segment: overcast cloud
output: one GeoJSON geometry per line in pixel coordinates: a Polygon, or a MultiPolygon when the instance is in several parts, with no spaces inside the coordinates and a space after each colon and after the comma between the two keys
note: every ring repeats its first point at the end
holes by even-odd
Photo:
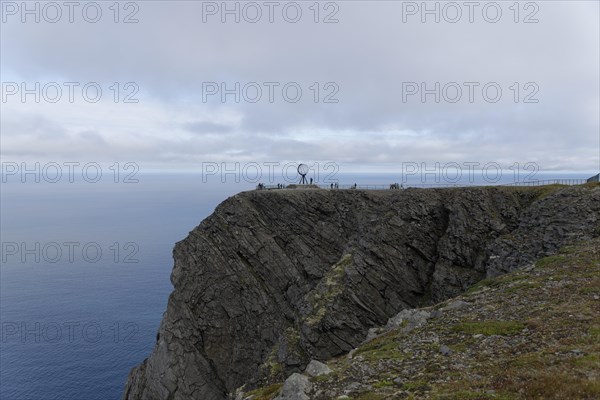
{"type": "MultiPolygon", "coordinates": [[[[403,162],[494,161],[508,166],[515,162],[537,162],[543,170],[597,170],[600,166],[599,2],[593,1],[554,1],[520,2],[517,24],[512,1],[497,2],[503,13],[498,23],[487,22],[482,14],[487,2],[479,2],[470,24],[467,6],[459,1],[463,16],[457,23],[446,22],[443,17],[454,18],[456,9],[447,8],[438,24],[430,14],[424,24],[420,15],[402,15],[420,2],[364,1],[320,2],[319,24],[314,22],[313,2],[298,2],[303,13],[299,23],[285,22],[281,11],[288,2],[279,2],[274,12],[274,23],[268,22],[268,9],[261,0],[262,18],[258,23],[234,22],[232,15],[222,24],[220,14],[203,16],[203,11],[222,4],[193,1],[141,1],[120,10],[119,23],[114,22],[113,2],[99,2],[103,15],[97,24],[84,21],[80,7],[74,11],[75,23],[69,23],[64,5],[62,19],[56,23],[45,22],[40,3],[41,20],[37,24],[31,14],[23,24],[21,2],[2,2],[1,59],[3,90],[1,127],[3,160],[57,160],[132,161],[159,168],[193,168],[206,161],[335,161],[359,168],[363,165],[393,165],[403,162]],[[73,103],[69,102],[66,87],[59,102],[35,101],[34,96],[7,95],[11,81],[33,88],[36,82],[78,82],[73,103]],[[422,103],[420,95],[402,96],[411,86],[405,82],[426,83],[430,90],[437,83],[457,82],[463,91],[461,101],[451,103],[457,85],[449,85],[437,104],[432,93],[422,103]],[[249,85],[237,103],[231,94],[222,102],[219,94],[208,96],[206,92],[224,82],[229,89],[254,81],[263,89],[262,97],[256,104],[246,100],[255,97],[256,85],[249,85]],[[92,104],[81,97],[81,85],[96,81],[103,89],[101,101],[92,104]],[[297,103],[284,100],[281,87],[290,82],[302,88],[302,96],[297,103]],[[481,88],[489,82],[502,89],[502,97],[495,103],[484,99],[481,88]],[[138,23],[122,24],[123,18],[135,9],[138,23]],[[113,82],[119,82],[119,103],[113,102],[113,82]],[[336,23],[322,23],[325,16],[335,11],[336,23]],[[474,94],[472,103],[465,82],[473,82],[474,94]],[[269,102],[267,82],[273,82],[273,102],[269,102]],[[140,102],[131,104],[122,102],[128,93],[140,102]],[[318,103],[314,103],[315,82],[319,83],[318,103]],[[515,104],[515,82],[519,82],[519,95],[515,104]],[[538,23],[523,23],[529,14],[538,23]]],[[[495,17],[495,8],[489,8],[487,17],[495,17]]]]}

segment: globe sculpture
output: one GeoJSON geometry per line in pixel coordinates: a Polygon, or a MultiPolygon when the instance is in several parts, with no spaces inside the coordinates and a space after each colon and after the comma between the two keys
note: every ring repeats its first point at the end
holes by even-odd
{"type": "Polygon", "coordinates": [[[306,177],[309,171],[309,167],[305,164],[299,164],[297,169],[298,173],[301,177],[300,182],[300,184],[308,184],[306,177]]]}

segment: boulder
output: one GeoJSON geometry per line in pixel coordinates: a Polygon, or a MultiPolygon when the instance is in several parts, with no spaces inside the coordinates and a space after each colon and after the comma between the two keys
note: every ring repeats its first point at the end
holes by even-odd
{"type": "Polygon", "coordinates": [[[312,386],[308,378],[304,375],[297,373],[295,373],[288,377],[285,381],[282,388],[281,393],[275,400],[310,400],[309,394],[311,390],[312,386]]]}
{"type": "Polygon", "coordinates": [[[332,371],[327,365],[323,363],[316,360],[311,360],[311,361],[307,366],[305,372],[307,374],[310,376],[314,377],[319,376],[330,374],[332,371]]]}

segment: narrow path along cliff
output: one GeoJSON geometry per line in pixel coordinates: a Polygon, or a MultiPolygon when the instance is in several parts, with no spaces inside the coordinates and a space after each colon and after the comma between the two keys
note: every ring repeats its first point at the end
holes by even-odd
{"type": "Polygon", "coordinates": [[[540,258],[554,254],[566,244],[591,240],[600,235],[600,185],[590,184],[577,186],[546,186],[529,188],[499,187],[373,191],[351,190],[281,190],[244,192],[228,199],[173,249],[175,263],[171,277],[174,287],[157,336],[157,343],[150,357],[130,373],[123,397],[127,400],[225,400],[243,386],[246,390],[283,381],[294,372],[302,372],[311,360],[326,361],[349,352],[363,343],[370,329],[384,325],[402,310],[432,305],[463,293],[479,281],[529,266],[540,258]]]}

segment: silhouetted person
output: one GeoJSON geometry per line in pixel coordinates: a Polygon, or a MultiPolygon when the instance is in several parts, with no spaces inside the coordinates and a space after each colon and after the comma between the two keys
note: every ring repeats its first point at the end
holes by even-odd
{"type": "Polygon", "coordinates": [[[310,178],[310,183],[312,186],[313,182],[313,178],[310,178]]]}

